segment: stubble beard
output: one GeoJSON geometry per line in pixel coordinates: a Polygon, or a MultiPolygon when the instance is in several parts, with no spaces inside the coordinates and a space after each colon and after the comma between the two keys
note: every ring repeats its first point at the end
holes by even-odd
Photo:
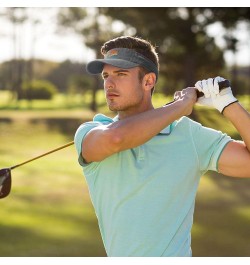
{"type": "Polygon", "coordinates": [[[107,101],[108,106],[110,111],[119,112],[124,111],[128,111],[132,109],[136,109],[140,105],[143,100],[143,95],[136,95],[138,96],[131,99],[127,99],[127,101],[123,103],[116,103],[115,100],[107,101]]]}
{"type": "Polygon", "coordinates": [[[129,95],[126,95],[126,99],[124,99],[124,96],[121,96],[121,98],[108,100],[109,99],[106,99],[107,103],[108,106],[110,111],[119,112],[129,112],[130,110],[134,111],[132,110],[136,109],[142,104],[144,96],[142,90],[142,84],[140,80],[139,83],[136,85],[135,85],[133,93],[129,95]],[[123,102],[116,102],[120,100],[123,102]]]}

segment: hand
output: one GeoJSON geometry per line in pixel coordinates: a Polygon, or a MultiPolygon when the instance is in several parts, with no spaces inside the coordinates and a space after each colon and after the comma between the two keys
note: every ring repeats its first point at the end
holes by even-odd
{"type": "Polygon", "coordinates": [[[204,93],[204,97],[199,97],[197,102],[202,105],[214,107],[220,111],[222,114],[224,110],[224,109],[231,104],[238,101],[233,95],[232,92],[231,87],[228,87],[219,91],[219,87],[218,83],[225,80],[224,78],[218,76],[215,78],[210,78],[206,80],[201,80],[197,82],[196,82],[195,86],[198,90],[199,91],[204,93]]]}
{"type": "Polygon", "coordinates": [[[184,89],[181,91],[176,91],[174,95],[174,102],[180,102],[181,100],[182,107],[183,105],[185,109],[184,111],[184,115],[191,115],[195,102],[196,104],[197,98],[196,88],[192,87],[187,87],[189,88],[184,89]]]}

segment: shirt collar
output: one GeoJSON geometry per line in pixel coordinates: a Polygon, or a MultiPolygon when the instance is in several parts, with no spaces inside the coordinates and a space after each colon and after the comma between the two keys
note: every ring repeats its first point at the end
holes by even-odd
{"type": "Polygon", "coordinates": [[[171,125],[170,125],[166,127],[157,135],[170,135],[171,131],[171,125]]]}
{"type": "MultiPolygon", "coordinates": [[[[170,135],[171,131],[171,125],[170,125],[166,127],[157,135],[170,135]]],[[[113,120],[115,122],[119,120],[118,115],[114,117],[113,120]]]]}

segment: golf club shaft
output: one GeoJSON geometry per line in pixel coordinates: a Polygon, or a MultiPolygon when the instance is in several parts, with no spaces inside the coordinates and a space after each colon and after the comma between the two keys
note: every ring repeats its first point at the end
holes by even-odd
{"type": "Polygon", "coordinates": [[[50,154],[54,152],[58,151],[74,144],[74,141],[72,141],[64,145],[50,151],[40,155],[28,160],[21,163],[13,166],[9,168],[12,170],[13,169],[21,166],[28,163],[40,158],[50,154]]]}
{"type": "MultiPolygon", "coordinates": [[[[221,90],[230,86],[230,82],[228,80],[224,80],[218,83],[219,87],[220,92],[221,90]]],[[[205,96],[204,95],[204,93],[197,90],[196,89],[197,98],[205,96]]],[[[165,106],[173,103],[174,102],[176,101],[174,100],[170,102],[169,101],[166,105],[165,103],[165,106]]]]}

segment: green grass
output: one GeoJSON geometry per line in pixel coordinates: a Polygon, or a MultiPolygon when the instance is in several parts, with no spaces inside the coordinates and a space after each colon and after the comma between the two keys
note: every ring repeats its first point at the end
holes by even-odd
{"type": "MultiPolygon", "coordinates": [[[[23,111],[26,110],[62,110],[79,109],[88,108],[92,100],[92,96],[90,92],[86,92],[85,94],[65,94],[59,93],[54,96],[52,100],[34,100],[30,101],[26,100],[21,100],[17,101],[12,95],[9,91],[0,91],[0,110],[19,110],[23,111]]],[[[97,104],[100,106],[105,106],[105,100],[103,91],[99,90],[96,95],[97,104]]]]}
{"type": "MultiPolygon", "coordinates": [[[[12,170],[12,192],[8,197],[0,201],[0,232],[1,236],[0,245],[0,256],[105,256],[105,254],[93,208],[89,196],[87,186],[80,167],[77,163],[77,158],[74,146],[71,146],[23,166],[12,170]]],[[[22,114],[22,119],[18,119],[19,113],[14,112],[9,121],[3,122],[4,114],[0,112],[0,158],[0,167],[8,167],[55,148],[72,140],[75,129],[74,127],[64,133],[60,129],[61,123],[69,120],[69,114],[64,121],[59,114],[58,126],[49,122],[51,116],[55,118],[55,113],[46,113],[44,118],[42,112],[22,114]],[[42,119],[34,124],[34,120],[42,119]]]]}
{"type": "Polygon", "coordinates": [[[234,256],[238,257],[243,256],[248,257],[250,254],[249,249],[250,227],[250,208],[249,204],[250,200],[249,188],[250,184],[250,179],[241,179],[231,178],[211,172],[202,177],[196,200],[196,208],[192,233],[193,240],[192,243],[194,256],[213,256],[217,257],[234,256]]]}
{"type": "MultiPolygon", "coordinates": [[[[250,184],[250,179],[231,178],[214,172],[209,172],[201,178],[196,200],[196,208],[194,218],[194,223],[192,231],[192,240],[193,256],[231,257],[250,256],[249,248],[250,228],[250,194],[249,190],[250,184]]],[[[204,125],[226,133],[235,139],[241,139],[237,132],[230,122],[216,111],[210,108],[206,108],[198,106],[195,113],[199,121],[204,125]]],[[[250,111],[249,96],[244,97],[239,97],[240,103],[250,111]]]]}
{"type": "MultiPolygon", "coordinates": [[[[0,200],[0,256],[16,257],[23,256],[37,257],[92,256],[105,256],[96,218],[91,202],[87,186],[80,167],[77,163],[76,150],[72,146],[23,166],[12,171],[13,184],[11,193],[7,198],[0,200]]],[[[209,173],[202,177],[196,200],[196,208],[192,233],[193,256],[249,256],[250,220],[250,179],[238,179],[225,177],[214,173],[209,173]]],[[[27,108],[16,110],[9,108],[0,111],[0,168],[11,166],[64,144],[72,140],[76,129],[83,121],[91,119],[94,113],[82,108],[60,108],[52,109],[53,102],[47,102],[47,106],[43,111],[34,103],[34,111],[27,108]]],[[[203,124],[226,132],[233,136],[238,137],[233,127],[216,111],[209,109],[196,107],[195,115],[203,124]]],[[[160,106],[171,100],[159,95],[154,98],[156,106],[160,106]]],[[[101,103],[99,109],[108,112],[101,103]]],[[[3,101],[1,97],[0,102],[3,107],[3,101]]]]}

